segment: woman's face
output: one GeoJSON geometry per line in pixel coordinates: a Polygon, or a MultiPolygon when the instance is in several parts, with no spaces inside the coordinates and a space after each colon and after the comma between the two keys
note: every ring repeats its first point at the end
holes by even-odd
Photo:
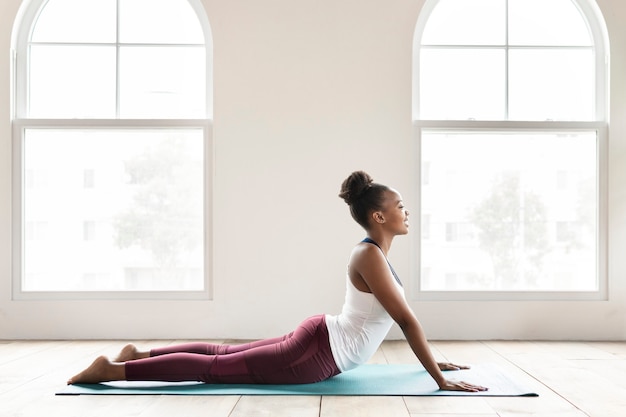
{"type": "Polygon", "coordinates": [[[409,223],[408,219],[409,213],[405,207],[400,194],[395,190],[391,189],[385,192],[385,201],[383,209],[381,213],[384,219],[384,225],[396,234],[408,234],[409,223]]]}

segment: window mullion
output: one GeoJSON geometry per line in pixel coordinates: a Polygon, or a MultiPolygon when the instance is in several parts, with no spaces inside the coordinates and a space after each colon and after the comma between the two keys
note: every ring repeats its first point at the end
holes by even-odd
{"type": "Polygon", "coordinates": [[[504,80],[505,84],[504,93],[505,94],[504,101],[504,119],[509,121],[509,90],[510,86],[509,79],[509,50],[510,52],[509,43],[509,2],[510,1],[506,0],[505,5],[505,57],[505,69],[504,80]]]}
{"type": "Polygon", "coordinates": [[[120,26],[120,0],[116,0],[116,54],[115,61],[116,59],[115,68],[116,72],[115,77],[116,92],[115,115],[116,119],[120,119],[120,95],[121,91],[120,84],[120,26]]]}

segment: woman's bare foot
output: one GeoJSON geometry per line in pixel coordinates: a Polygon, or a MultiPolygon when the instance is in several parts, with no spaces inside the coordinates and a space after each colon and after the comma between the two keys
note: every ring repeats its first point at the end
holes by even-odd
{"type": "Polygon", "coordinates": [[[127,361],[136,359],[137,349],[133,344],[126,344],[128,345],[124,346],[118,355],[114,360],[114,362],[125,362],[127,361]]]}
{"type": "Polygon", "coordinates": [[[68,385],[79,383],[96,383],[108,381],[121,380],[125,380],[125,368],[124,364],[114,363],[110,362],[105,356],[100,356],[87,368],[67,381],[68,385]]]}
{"type": "Polygon", "coordinates": [[[113,362],[124,362],[132,360],[140,359],[149,357],[150,355],[149,351],[140,351],[132,344],[128,344],[123,348],[113,362]]]}

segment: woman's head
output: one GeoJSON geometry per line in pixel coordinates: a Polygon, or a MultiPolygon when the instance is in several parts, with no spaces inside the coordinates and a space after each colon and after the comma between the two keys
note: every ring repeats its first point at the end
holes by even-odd
{"type": "Polygon", "coordinates": [[[354,171],[342,184],[339,196],[349,205],[351,214],[355,221],[361,225],[364,229],[369,230],[370,226],[371,213],[383,210],[388,192],[392,191],[389,187],[374,182],[370,175],[362,171],[354,171]]]}

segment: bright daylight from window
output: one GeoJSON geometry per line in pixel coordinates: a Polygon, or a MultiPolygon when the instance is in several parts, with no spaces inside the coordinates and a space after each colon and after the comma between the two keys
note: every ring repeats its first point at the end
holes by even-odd
{"type": "Polygon", "coordinates": [[[422,136],[422,289],[427,290],[498,290],[503,291],[538,290],[551,291],[555,290],[576,291],[596,289],[597,208],[596,203],[596,132],[524,134],[502,134],[486,132],[460,133],[426,131],[422,136]],[[568,157],[562,157],[564,148],[568,157]]]}
{"type": "Polygon", "coordinates": [[[25,135],[25,228],[24,291],[126,290],[203,290],[203,130],[135,131],[116,131],[100,132],[73,130],[28,129],[25,135]]]}
{"type": "Polygon", "coordinates": [[[207,106],[207,44],[198,16],[187,0],[50,0],[43,3],[24,49],[28,56],[27,84],[21,135],[23,157],[21,163],[22,193],[21,292],[122,291],[205,291],[205,224],[204,220],[206,132],[207,106]],[[135,125],[117,123],[125,119],[144,119],[135,125]],[[33,119],[50,119],[50,123],[28,125],[33,119]],[[103,122],[81,124],[79,119],[99,119],[103,122]],[[200,120],[194,125],[174,119],[200,120]]]}

